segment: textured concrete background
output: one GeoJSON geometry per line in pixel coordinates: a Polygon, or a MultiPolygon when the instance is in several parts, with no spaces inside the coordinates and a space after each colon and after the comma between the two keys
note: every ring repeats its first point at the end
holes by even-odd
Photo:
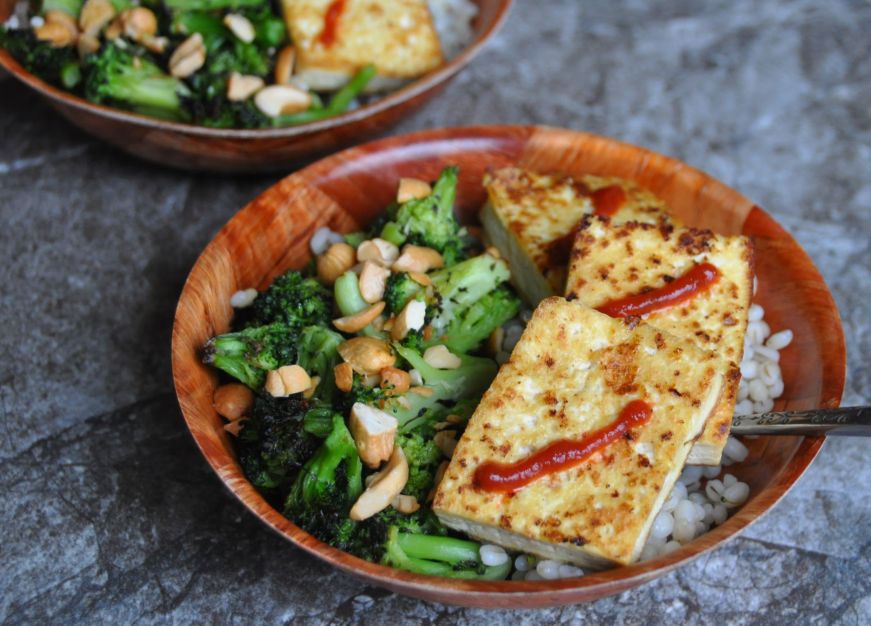
{"type": "MultiPolygon", "coordinates": [[[[550,610],[490,613],[428,604],[363,585],[302,554],[263,527],[227,494],[199,456],[185,430],[170,386],[169,345],[173,308],[185,275],[203,246],[237,209],[276,179],[190,176],[142,163],[95,142],[60,120],[37,98],[9,79],[0,81],[0,238],[4,281],[0,313],[5,328],[0,341],[0,485],[5,501],[0,514],[0,623],[252,623],[337,624],[682,623],[871,623],[871,491],[867,441],[831,440],[809,473],[772,513],[733,543],[651,584],[595,603],[550,610]]],[[[798,238],[821,268],[841,308],[850,356],[845,405],[870,402],[871,300],[871,109],[871,6],[867,1],[549,1],[519,0],[499,38],[443,95],[396,131],[488,122],[547,123],[606,134],[681,158],[732,185],[772,212],[798,238]]]]}

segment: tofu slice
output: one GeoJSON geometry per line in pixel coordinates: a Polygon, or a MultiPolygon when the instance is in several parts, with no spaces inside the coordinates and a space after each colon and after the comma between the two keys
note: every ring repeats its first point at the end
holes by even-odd
{"type": "Polygon", "coordinates": [[[329,91],[340,88],[363,66],[371,63],[376,66],[377,74],[367,87],[368,92],[392,89],[441,65],[443,58],[438,38],[426,0],[282,0],[284,18],[297,52],[295,77],[313,89],[329,91]],[[332,21],[335,25],[332,40],[324,35],[331,29],[327,24],[332,21]]]}
{"type": "Polygon", "coordinates": [[[648,314],[642,319],[652,326],[690,340],[703,349],[715,352],[719,358],[718,372],[726,376],[726,387],[717,408],[690,454],[689,464],[718,465],[730,431],[740,376],[734,373],[742,360],[748,312],[752,295],[752,244],[747,237],[718,235],[706,230],[675,228],[661,228],[649,224],[633,223],[618,224],[613,221],[592,216],[585,219],[579,230],[572,253],[566,290],[567,297],[594,308],[619,298],[662,286],[685,273],[696,264],[709,262],[718,268],[722,276],[711,288],[680,304],[648,314]]]}
{"type": "Polygon", "coordinates": [[[487,173],[483,180],[489,196],[480,219],[489,239],[507,259],[512,269],[512,280],[526,301],[533,306],[549,295],[563,295],[568,261],[575,230],[581,219],[595,210],[593,194],[603,188],[615,186],[624,190],[625,199],[613,218],[617,222],[632,221],[677,224],[669,215],[665,204],[651,192],[625,179],[587,175],[576,181],[568,176],[538,174],[518,168],[504,168],[487,173]]]}
{"type": "Polygon", "coordinates": [[[436,493],[432,508],[445,525],[487,542],[588,567],[631,563],[639,557],[652,523],[681,472],[691,446],[719,397],[723,382],[715,356],[686,341],[632,320],[619,320],[556,296],[540,303],[513,352],[469,421],[436,493]],[[540,478],[511,494],[486,491],[477,486],[473,474],[483,461],[511,463],[524,458],[558,440],[577,438],[612,423],[631,400],[642,399],[652,407],[652,417],[578,466],[540,478]]]}

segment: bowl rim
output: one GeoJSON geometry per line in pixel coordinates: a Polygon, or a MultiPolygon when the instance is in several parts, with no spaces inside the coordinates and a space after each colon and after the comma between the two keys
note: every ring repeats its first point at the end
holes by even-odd
{"type": "Polygon", "coordinates": [[[266,139],[291,138],[328,130],[348,124],[352,124],[376,115],[417,97],[445,83],[468,65],[501,29],[506,21],[514,0],[499,0],[494,18],[487,28],[480,33],[457,55],[441,66],[372,102],[341,114],[318,121],[286,127],[254,129],[216,128],[165,120],[93,102],[52,85],[27,70],[4,48],[0,47],[0,65],[14,77],[54,103],[63,105],[107,119],[152,129],[181,133],[198,137],[218,139],[266,139]]]}
{"type": "MultiPolygon", "coordinates": [[[[311,173],[323,174],[348,164],[356,155],[369,156],[401,146],[429,144],[444,148],[446,142],[462,142],[471,139],[496,140],[519,131],[532,132],[536,130],[564,132],[657,156],[687,171],[711,177],[679,160],[645,148],[602,136],[575,130],[541,125],[480,125],[425,130],[379,139],[340,151],[316,161],[278,181],[234,214],[203,250],[193,266],[180,295],[173,327],[172,355],[175,390],[187,426],[200,451],[226,488],[251,512],[274,531],[302,550],[353,576],[413,596],[466,606],[514,608],[545,607],[592,600],[629,589],[658,577],[694,560],[731,540],[773,508],[798,481],[816,457],[824,442],[825,437],[803,437],[786,465],[778,469],[768,484],[724,523],[672,553],[647,561],[591,573],[579,578],[535,581],[471,581],[425,576],[370,562],[328,545],[309,534],[270,506],[277,518],[268,520],[244,498],[236,481],[231,482],[222,474],[222,468],[204,447],[205,438],[193,427],[183,402],[176,371],[178,318],[191,277],[208,248],[248,209],[257,205],[257,199],[271,193],[285,181],[292,178],[305,182],[311,173]],[[530,594],[541,597],[531,601],[530,594]]],[[[831,338],[837,356],[836,371],[827,370],[831,377],[827,398],[835,405],[840,403],[845,385],[846,357],[843,331],[836,303],[821,273],[807,254],[790,233],[781,227],[785,235],[805,256],[824,287],[827,306],[836,313],[837,337],[831,338]]],[[[779,223],[754,203],[753,208],[779,227],[779,223]]],[[[243,476],[244,483],[256,490],[243,476]]]]}

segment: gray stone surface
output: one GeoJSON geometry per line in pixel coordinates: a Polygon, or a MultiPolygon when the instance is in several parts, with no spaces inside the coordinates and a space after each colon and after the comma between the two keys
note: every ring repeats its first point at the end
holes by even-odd
{"type": "MultiPolygon", "coordinates": [[[[169,341],[172,312],[182,281],[200,250],[228,217],[275,178],[193,176],[142,163],[95,142],[59,119],[46,105],[10,79],[0,79],[0,241],[4,281],[0,312],[5,328],[0,344],[0,483],[5,498],[0,517],[0,623],[292,623],[296,624],[661,623],[815,623],[866,624],[871,622],[871,485],[867,441],[832,440],[803,480],[773,511],[736,541],[651,584],[595,603],[542,611],[488,612],[428,604],[363,585],[302,554],[261,526],[229,495],[202,461],[185,430],[170,386],[169,341]]],[[[845,404],[869,403],[871,289],[871,112],[871,4],[860,0],[692,2],[685,0],[598,2],[518,0],[505,29],[489,49],[437,99],[398,130],[476,123],[547,123],[611,135],[681,158],[734,186],[771,211],[802,243],[823,271],[841,308],[850,356],[845,404]]]]}

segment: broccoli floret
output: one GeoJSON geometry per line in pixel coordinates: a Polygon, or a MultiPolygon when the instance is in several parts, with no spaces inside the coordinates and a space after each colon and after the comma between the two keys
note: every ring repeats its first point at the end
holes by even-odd
{"type": "Polygon", "coordinates": [[[266,326],[250,327],[238,332],[234,332],[214,337],[207,342],[203,351],[203,362],[215,366],[253,389],[258,389],[263,385],[267,371],[296,362],[298,333],[292,328],[282,323],[275,323],[266,326]]]}
{"type": "Polygon", "coordinates": [[[181,107],[181,98],[190,95],[188,87],[180,80],[166,74],[154,63],[144,56],[135,56],[112,42],[106,42],[97,53],[87,56],[85,62],[89,71],[84,88],[86,97],[95,102],[113,104],[146,114],[167,119],[184,119],[185,115],[181,107]]]}
{"type": "Polygon", "coordinates": [[[5,49],[23,66],[30,72],[53,84],[61,84],[70,88],[63,79],[62,75],[65,69],[73,66],[78,67],[78,60],[74,47],[70,46],[59,48],[52,47],[48,42],[38,40],[31,29],[10,29],[0,26],[0,47],[5,49]]]}
{"type": "Polygon", "coordinates": [[[374,562],[380,561],[386,552],[388,534],[390,527],[395,527],[401,532],[416,533],[440,536],[447,535],[447,530],[438,520],[434,513],[429,509],[422,508],[411,514],[400,513],[391,507],[388,508],[365,520],[355,524],[350,535],[345,537],[346,541],[340,548],[367,560],[374,562]]]}
{"type": "Polygon", "coordinates": [[[442,253],[446,265],[450,266],[464,255],[466,244],[461,234],[461,228],[453,212],[458,176],[458,167],[446,167],[433,186],[432,194],[423,198],[408,200],[391,210],[392,220],[384,225],[382,236],[398,245],[408,242],[433,248],[442,253]]]}
{"type": "Polygon", "coordinates": [[[175,15],[172,27],[174,31],[201,34],[207,51],[207,60],[203,67],[186,80],[191,92],[182,101],[194,122],[206,126],[224,128],[260,128],[272,126],[272,120],[258,109],[251,98],[244,101],[230,101],[227,97],[228,78],[232,72],[265,77],[270,72],[270,58],[266,46],[259,45],[258,41],[246,43],[235,37],[226,27],[218,15],[198,12],[185,12],[175,15]]]}
{"type": "Polygon", "coordinates": [[[358,402],[376,407],[381,407],[387,399],[387,396],[382,388],[378,386],[368,386],[364,384],[361,375],[354,373],[352,387],[348,392],[336,394],[334,397],[334,406],[336,410],[348,415],[353,405],[358,402]]]}
{"type": "Polygon", "coordinates": [[[460,401],[479,397],[490,384],[495,376],[498,368],[496,362],[488,358],[460,355],[462,365],[455,369],[436,369],[425,362],[420,352],[394,342],[394,349],[411,367],[419,371],[425,385],[432,388],[433,392],[427,396],[416,394],[405,394],[402,401],[392,398],[382,399],[383,409],[397,418],[401,432],[410,432],[426,424],[438,421],[450,412],[452,407],[460,401]]]}
{"type": "Polygon", "coordinates": [[[277,398],[262,393],[256,395],[250,418],[244,421],[237,442],[237,451],[240,463],[245,474],[253,484],[263,489],[283,495],[287,490],[297,470],[311,457],[318,445],[318,439],[307,433],[304,428],[304,416],[308,417],[309,403],[298,394],[283,398],[277,398]]]}
{"type": "Polygon", "coordinates": [[[332,430],[314,454],[300,470],[285,502],[284,514],[308,532],[331,545],[341,546],[350,541],[356,525],[348,516],[351,507],[363,490],[362,477],[362,464],[353,439],[341,415],[335,414],[333,418],[332,430]]]}
{"type": "Polygon", "coordinates": [[[392,314],[398,314],[410,300],[423,293],[421,285],[410,277],[408,273],[404,272],[394,272],[387,279],[384,295],[384,299],[388,311],[392,314]]]}
{"type": "Polygon", "coordinates": [[[249,322],[252,326],[281,322],[296,330],[315,325],[328,326],[331,319],[332,299],[329,291],[314,278],[305,278],[299,271],[290,271],[276,279],[266,291],[259,294],[252,305],[253,319],[249,322]]]}
{"type": "Polygon", "coordinates": [[[388,530],[386,548],[382,561],[383,564],[420,574],[453,578],[488,580],[501,580],[507,578],[512,566],[511,559],[498,566],[485,566],[480,559],[480,543],[451,537],[402,532],[399,527],[392,527],[388,530]]]}
{"type": "Polygon", "coordinates": [[[481,255],[431,273],[430,275],[436,296],[428,305],[427,315],[434,330],[431,343],[445,343],[453,350],[463,352],[473,349],[493,330],[512,317],[514,313],[505,317],[508,311],[516,310],[520,302],[506,289],[483,302],[487,296],[509,280],[510,274],[507,264],[503,260],[487,255],[481,255]],[[494,307],[491,312],[484,307],[494,307]],[[467,329],[471,334],[465,335],[467,329]]]}
{"type": "Polygon", "coordinates": [[[475,348],[482,342],[497,328],[516,316],[520,307],[520,300],[512,290],[505,285],[498,287],[467,307],[455,310],[451,320],[441,331],[441,341],[451,350],[455,352],[467,352],[475,348]]]}
{"type": "Polygon", "coordinates": [[[331,401],[336,393],[335,378],[333,371],[340,358],[338,351],[338,347],[344,340],[343,336],[322,326],[310,326],[303,329],[300,335],[298,346],[298,364],[312,376],[319,376],[320,380],[315,391],[315,398],[331,401]]]}
{"type": "Polygon", "coordinates": [[[433,433],[427,429],[408,433],[401,433],[397,435],[396,444],[400,446],[405,454],[409,468],[409,476],[406,485],[403,489],[403,493],[414,497],[420,502],[424,502],[433,486],[436,471],[443,458],[440,450],[431,437],[433,433]]]}

